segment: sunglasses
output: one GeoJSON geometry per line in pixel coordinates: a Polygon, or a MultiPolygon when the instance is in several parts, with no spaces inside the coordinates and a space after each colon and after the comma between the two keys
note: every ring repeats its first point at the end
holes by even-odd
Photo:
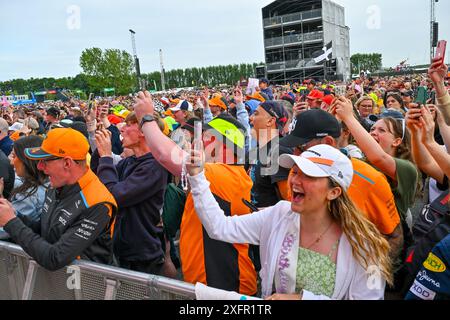
{"type": "Polygon", "coordinates": [[[45,164],[46,164],[53,161],[64,159],[65,158],[55,157],[50,157],[52,158],[42,159],[38,161],[41,162],[45,164]]]}
{"type": "Polygon", "coordinates": [[[312,142],[314,142],[321,139],[313,139],[308,142],[301,145],[295,147],[294,150],[295,155],[300,155],[304,152],[308,150],[308,149],[312,147],[312,142]]]}

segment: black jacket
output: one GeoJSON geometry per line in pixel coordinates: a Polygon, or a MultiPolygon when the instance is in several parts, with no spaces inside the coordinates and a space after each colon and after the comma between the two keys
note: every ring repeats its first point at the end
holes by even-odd
{"type": "Polygon", "coordinates": [[[125,159],[114,166],[112,157],[99,158],[98,151],[93,154],[91,161],[91,167],[115,198],[119,208],[114,235],[114,253],[119,259],[134,262],[142,262],[156,260],[164,256],[160,239],[162,232],[162,228],[158,226],[161,220],[161,214],[168,177],[168,173],[156,160],[151,153],[138,158],[134,156],[125,159]]]}
{"type": "Polygon", "coordinates": [[[3,151],[0,150],[0,178],[4,178],[4,187],[3,196],[8,199],[14,186],[15,174],[13,166],[10,163],[10,161],[3,151]]]}
{"type": "Polygon", "coordinates": [[[120,138],[120,132],[118,128],[114,125],[112,125],[106,129],[111,132],[112,153],[119,155],[123,153],[123,149],[122,144],[120,138]]]}
{"type": "Polygon", "coordinates": [[[112,250],[111,225],[117,209],[116,204],[112,196],[105,187],[90,169],[75,185],[67,186],[57,189],[48,189],[39,223],[33,223],[25,217],[16,218],[7,223],[4,228],[15,242],[21,246],[38,264],[51,271],[58,270],[70,264],[74,260],[79,258],[105,264],[112,264],[112,250]]]}

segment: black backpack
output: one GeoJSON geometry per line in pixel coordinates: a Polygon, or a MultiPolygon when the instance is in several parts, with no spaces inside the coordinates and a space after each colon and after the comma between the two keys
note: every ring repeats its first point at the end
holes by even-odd
{"type": "Polygon", "coordinates": [[[432,203],[424,207],[417,221],[414,225],[413,230],[414,244],[408,248],[405,266],[407,273],[405,284],[403,291],[405,293],[408,291],[426,259],[435,246],[450,233],[450,211],[449,207],[450,199],[450,194],[448,191],[444,193],[432,203]]]}

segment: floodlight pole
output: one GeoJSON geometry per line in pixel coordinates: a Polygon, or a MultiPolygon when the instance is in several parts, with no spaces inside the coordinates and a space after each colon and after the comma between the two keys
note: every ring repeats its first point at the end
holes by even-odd
{"type": "Polygon", "coordinates": [[[133,52],[135,64],[136,73],[138,89],[143,89],[142,81],[141,77],[140,66],[139,60],[137,56],[137,51],[136,47],[135,36],[136,32],[134,30],[130,29],[129,30],[131,34],[131,37],[133,52]]]}
{"type": "Polygon", "coordinates": [[[434,38],[438,36],[433,33],[438,32],[438,29],[435,29],[436,17],[436,3],[440,1],[438,0],[430,0],[430,9],[431,13],[430,22],[430,52],[431,62],[434,57],[435,53],[435,43],[434,38]]]}
{"type": "Polygon", "coordinates": [[[161,73],[161,77],[162,91],[165,91],[165,71],[163,61],[163,52],[161,48],[160,50],[160,59],[161,73]]]}

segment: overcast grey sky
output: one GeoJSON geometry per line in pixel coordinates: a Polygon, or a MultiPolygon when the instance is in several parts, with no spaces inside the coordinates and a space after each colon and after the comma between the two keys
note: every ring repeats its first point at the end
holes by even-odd
{"type": "MultiPolygon", "coordinates": [[[[159,70],[159,48],[163,49],[166,70],[199,66],[260,62],[264,60],[261,8],[273,1],[267,0],[174,0],[154,1],[132,0],[123,1],[85,0],[0,0],[0,38],[2,43],[0,58],[0,81],[17,78],[74,76],[81,72],[79,58],[83,49],[93,47],[122,49],[132,53],[129,29],[135,29],[138,54],[141,61],[141,71],[145,73],[159,70]],[[76,20],[78,9],[80,20],[76,20]],[[70,9],[75,5],[75,11],[70,9]]],[[[393,66],[407,57],[412,64],[426,63],[429,56],[429,0],[374,0],[368,1],[346,0],[334,0],[346,8],[346,23],[350,28],[350,41],[351,53],[361,53],[382,52],[384,66],[393,66]]],[[[450,1],[442,0],[438,3],[437,16],[440,26],[440,38],[450,40],[450,27],[449,23],[450,1]]]]}

